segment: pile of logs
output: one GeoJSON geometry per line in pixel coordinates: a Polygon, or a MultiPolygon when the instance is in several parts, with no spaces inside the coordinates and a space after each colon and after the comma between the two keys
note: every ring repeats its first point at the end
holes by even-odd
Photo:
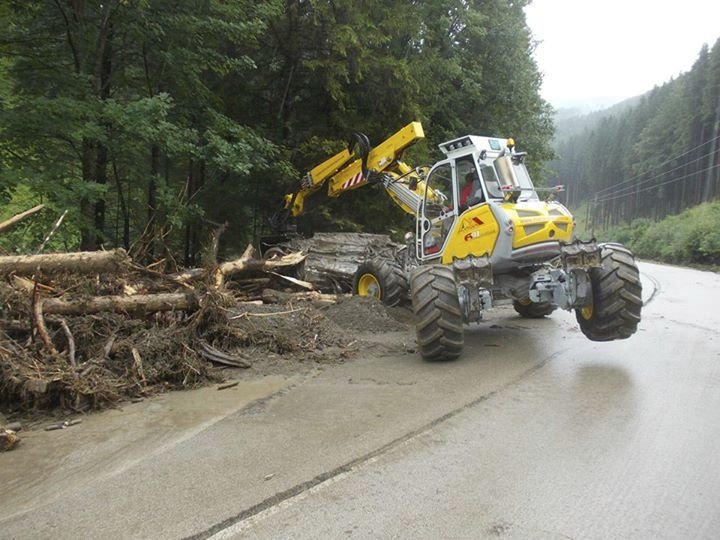
{"type": "MultiPolygon", "coordinates": [[[[251,363],[237,352],[231,354],[215,347],[205,334],[223,342],[228,318],[226,306],[242,302],[262,301],[264,287],[272,280],[297,290],[312,290],[313,286],[291,275],[305,259],[305,254],[296,252],[268,260],[257,258],[251,246],[239,259],[171,274],[136,265],[124,250],[27,255],[0,256],[0,401],[22,409],[59,406],[76,410],[105,406],[125,397],[142,396],[156,388],[183,387],[217,379],[210,366],[248,368],[251,363]]],[[[4,443],[12,445],[11,434],[5,434],[4,443]]]]}
{"type": "MultiPolygon", "coordinates": [[[[0,256],[0,401],[26,400],[25,407],[63,404],[80,411],[82,402],[94,406],[145,393],[153,385],[167,384],[168,376],[179,386],[207,381],[209,365],[247,369],[251,363],[226,336],[234,335],[227,323],[239,316],[228,316],[228,296],[234,304],[282,304],[304,299],[324,304],[335,302],[335,295],[324,295],[317,291],[348,292],[356,267],[366,257],[380,251],[394,252],[398,247],[385,236],[354,234],[319,235],[313,240],[299,240],[275,251],[272,257],[263,259],[249,246],[239,259],[173,273],[158,272],[156,266],[144,267],[134,263],[124,250],[26,255],[0,256]]],[[[0,224],[0,233],[42,210],[42,204],[0,224]]],[[[62,222],[64,214],[50,231],[39,251],[62,222]]],[[[297,311],[279,309],[278,315],[297,311]]]]}
{"type": "MultiPolygon", "coordinates": [[[[220,291],[228,279],[246,274],[268,273],[278,277],[289,284],[306,289],[313,289],[311,284],[278,272],[299,266],[306,256],[302,253],[293,253],[270,260],[255,259],[253,249],[250,245],[241,258],[220,264],[211,269],[197,268],[174,274],[161,274],[134,265],[124,250],[118,249],[107,251],[11,256],[0,256],[0,278],[12,278],[11,282],[16,289],[25,290],[31,297],[33,323],[38,336],[52,354],[56,353],[48,334],[45,323],[45,315],[88,315],[103,312],[113,312],[134,315],[141,315],[165,311],[195,311],[200,305],[200,296],[210,289],[220,291]],[[136,275],[152,276],[152,280],[139,280],[135,285],[125,276],[122,294],[85,297],[45,297],[45,291],[55,291],[52,287],[42,284],[41,277],[49,277],[57,275],[126,275],[134,269],[136,275]],[[176,287],[179,292],[148,292],[153,285],[159,288],[176,287]],[[205,286],[196,287],[200,282],[205,286]]],[[[20,323],[15,320],[1,319],[0,328],[16,328],[20,323]]]]}

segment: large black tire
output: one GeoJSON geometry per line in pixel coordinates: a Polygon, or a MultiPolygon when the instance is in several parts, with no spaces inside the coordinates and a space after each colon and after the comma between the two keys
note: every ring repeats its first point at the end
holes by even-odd
{"type": "Polygon", "coordinates": [[[625,339],[634,334],[641,319],[642,299],[642,290],[639,271],[632,253],[621,244],[602,244],[601,259],[602,263],[601,267],[591,269],[590,275],[592,298],[585,308],[576,309],[576,318],[584,335],[594,341],[608,341],[625,339]]]}
{"type": "Polygon", "coordinates": [[[401,267],[391,259],[381,258],[372,258],[361,263],[355,273],[353,280],[353,294],[360,296],[373,296],[387,306],[397,306],[407,299],[408,289],[407,277],[401,267]]]}
{"type": "Polygon", "coordinates": [[[449,360],[457,358],[462,352],[464,342],[463,319],[452,269],[441,265],[419,266],[413,270],[410,280],[410,292],[415,316],[417,341],[420,353],[426,360],[449,360]]]}
{"type": "Polygon", "coordinates": [[[521,317],[528,318],[539,319],[551,314],[557,307],[548,302],[538,303],[532,302],[528,300],[523,301],[513,300],[513,306],[515,310],[521,317]]]}

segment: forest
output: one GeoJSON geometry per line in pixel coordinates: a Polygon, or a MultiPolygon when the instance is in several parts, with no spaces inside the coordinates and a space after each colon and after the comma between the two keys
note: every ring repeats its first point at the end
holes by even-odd
{"type": "MultiPolygon", "coordinates": [[[[552,155],[552,109],[540,96],[541,77],[532,55],[535,46],[523,12],[528,0],[233,0],[111,0],[101,3],[78,0],[12,0],[0,3],[0,197],[5,218],[42,202],[47,206],[32,222],[3,237],[0,246],[6,253],[35,249],[57,218],[67,211],[65,220],[48,247],[63,250],[123,247],[136,259],[148,262],[163,258],[187,266],[198,265],[203,246],[212,231],[227,223],[220,252],[232,256],[265,230],[267,218],[279,205],[288,185],[325,157],[343,147],[350,132],[361,131],[377,142],[414,119],[423,122],[427,139],[413,148],[406,160],[418,165],[438,160],[437,142],[468,133],[512,136],[532,157],[531,167],[537,172],[552,155]]],[[[301,230],[405,231],[408,219],[374,188],[354,192],[304,218],[301,230]]]]}
{"type": "MultiPolygon", "coordinates": [[[[564,184],[568,187],[567,203],[575,209],[584,204],[589,229],[602,230],[644,219],[636,230],[645,230],[650,223],[675,215],[702,203],[709,203],[720,196],[720,39],[713,47],[703,46],[691,70],[643,95],[594,114],[559,122],[555,146],[559,158],[551,164],[555,172],[549,182],[564,184]]],[[[708,222],[715,206],[711,205],[702,213],[704,222],[708,222]]],[[[672,262],[689,262],[681,257],[672,257],[672,262]]],[[[720,241],[715,250],[720,261],[720,241]]],[[[699,230],[687,235],[703,236],[699,230]]],[[[720,225],[720,215],[715,222],[720,225]]]]}

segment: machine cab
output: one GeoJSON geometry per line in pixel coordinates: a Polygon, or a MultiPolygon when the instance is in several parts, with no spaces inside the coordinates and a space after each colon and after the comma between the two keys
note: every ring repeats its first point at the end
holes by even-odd
{"type": "Polygon", "coordinates": [[[511,197],[515,200],[527,201],[539,200],[523,161],[525,155],[515,153],[513,140],[476,136],[466,136],[443,143],[439,147],[446,157],[431,168],[426,179],[424,196],[417,223],[417,257],[422,260],[440,258],[455,223],[465,212],[480,205],[495,201],[499,203],[511,197]]]}

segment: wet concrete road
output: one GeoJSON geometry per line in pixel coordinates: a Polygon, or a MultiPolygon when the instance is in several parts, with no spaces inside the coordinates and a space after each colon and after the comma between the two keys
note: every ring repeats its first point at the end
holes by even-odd
{"type": "MultiPolygon", "coordinates": [[[[572,314],[556,313],[544,321],[519,320],[510,309],[500,309],[482,326],[468,330],[465,355],[451,364],[426,363],[393,347],[304,379],[287,381],[277,393],[251,406],[219,416],[199,429],[180,428],[145,456],[118,466],[116,453],[90,449],[65,452],[48,482],[30,475],[32,489],[15,480],[0,495],[0,538],[21,538],[331,538],[720,538],[720,330],[720,275],[642,263],[647,304],[639,332],[629,340],[604,344],[587,341],[578,331],[572,314]],[[85,474],[77,462],[92,462],[94,474],[85,474]],[[63,469],[73,473],[61,483],[63,469]]],[[[14,457],[12,453],[0,456],[0,483],[7,484],[14,457]]]]}

